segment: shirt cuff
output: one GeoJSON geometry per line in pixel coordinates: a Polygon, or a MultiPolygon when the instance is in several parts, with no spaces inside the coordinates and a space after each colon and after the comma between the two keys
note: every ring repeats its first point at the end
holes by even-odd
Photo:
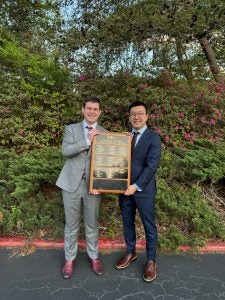
{"type": "Polygon", "coordinates": [[[141,189],[134,183],[133,185],[136,187],[137,191],[141,192],[143,190],[141,189]]]}
{"type": "Polygon", "coordinates": [[[88,147],[92,146],[91,145],[91,143],[89,139],[87,139],[86,142],[88,147]]]}

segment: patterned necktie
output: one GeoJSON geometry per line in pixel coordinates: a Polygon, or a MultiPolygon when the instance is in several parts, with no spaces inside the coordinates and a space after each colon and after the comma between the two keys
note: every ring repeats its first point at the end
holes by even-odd
{"type": "Polygon", "coordinates": [[[138,132],[133,132],[133,136],[131,144],[131,156],[133,154],[136,142],[138,134],[141,134],[138,132]]]}
{"type": "Polygon", "coordinates": [[[90,126],[91,127],[88,126],[84,127],[88,129],[88,133],[87,136],[89,140],[89,131],[94,128],[90,126]]]}

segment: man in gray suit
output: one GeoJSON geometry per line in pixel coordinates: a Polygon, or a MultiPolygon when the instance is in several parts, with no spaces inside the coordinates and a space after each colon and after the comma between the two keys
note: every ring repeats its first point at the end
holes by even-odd
{"type": "Polygon", "coordinates": [[[65,255],[65,262],[62,271],[63,276],[66,280],[72,276],[78,248],[78,243],[77,243],[82,212],[84,220],[88,259],[94,272],[100,276],[103,271],[103,267],[98,255],[98,239],[99,233],[98,224],[99,208],[101,199],[100,194],[95,191],[91,194],[89,192],[90,167],[91,149],[91,144],[95,135],[99,134],[102,131],[107,131],[96,123],[101,113],[101,107],[100,100],[96,97],[88,97],[83,101],[82,110],[84,118],[82,122],[73,124],[66,126],[62,146],[62,154],[67,159],[57,180],[56,185],[62,189],[65,217],[64,247],[65,255]]]}

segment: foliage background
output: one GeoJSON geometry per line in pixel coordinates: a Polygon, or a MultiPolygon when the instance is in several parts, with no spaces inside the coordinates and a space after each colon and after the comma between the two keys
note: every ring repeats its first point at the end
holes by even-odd
{"type": "MultiPolygon", "coordinates": [[[[159,246],[162,251],[175,250],[182,244],[198,246],[209,240],[225,239],[225,193],[224,189],[225,173],[225,148],[224,133],[225,85],[223,73],[224,59],[224,26],[219,21],[224,9],[224,4],[213,6],[213,1],[207,2],[216,14],[209,17],[204,5],[194,4],[188,9],[183,1],[164,1],[168,6],[159,7],[160,1],[113,1],[105,1],[102,7],[99,1],[78,1],[76,6],[70,1],[19,1],[0,3],[0,87],[0,229],[3,236],[23,235],[30,238],[63,239],[64,219],[61,193],[54,184],[64,162],[61,153],[61,143],[64,127],[69,122],[82,120],[81,105],[83,97],[89,95],[96,95],[101,98],[103,105],[103,113],[99,122],[110,131],[125,131],[129,130],[128,117],[128,106],[134,100],[142,100],[147,104],[149,111],[148,126],[161,135],[163,146],[162,160],[157,175],[158,190],[157,201],[157,222],[159,230],[159,246]],[[124,25],[121,33],[119,24],[124,25]],[[179,26],[182,17],[183,27],[179,26]],[[213,56],[209,58],[208,49],[213,56]]],[[[122,237],[122,224],[116,195],[104,194],[102,202],[100,220],[100,236],[122,237]]],[[[145,238],[139,215],[137,215],[137,226],[138,238],[145,238]]],[[[82,225],[80,236],[84,236],[82,225]]]]}

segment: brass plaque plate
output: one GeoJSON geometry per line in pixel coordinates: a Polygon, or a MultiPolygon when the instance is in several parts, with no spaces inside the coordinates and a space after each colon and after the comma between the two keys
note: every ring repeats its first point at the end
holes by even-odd
{"type": "Polygon", "coordinates": [[[95,188],[98,192],[105,193],[123,193],[127,188],[130,184],[131,155],[131,136],[123,133],[105,132],[95,136],[92,144],[92,148],[90,178],[90,193],[95,188]]]}

